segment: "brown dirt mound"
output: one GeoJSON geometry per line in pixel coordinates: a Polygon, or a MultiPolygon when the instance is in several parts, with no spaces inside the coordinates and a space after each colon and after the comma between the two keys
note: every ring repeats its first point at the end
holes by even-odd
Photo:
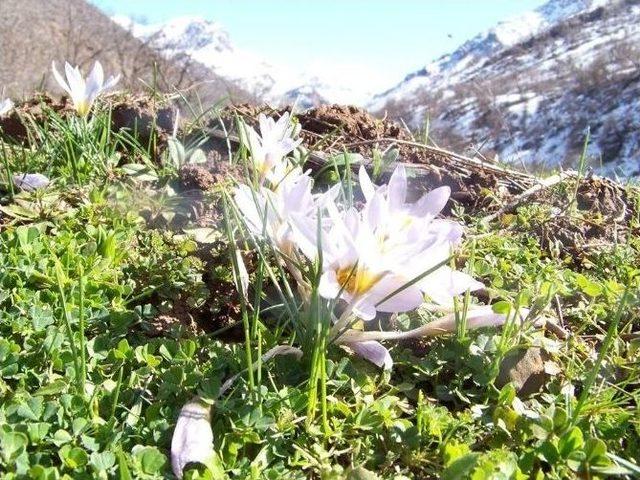
{"type": "Polygon", "coordinates": [[[17,104],[11,113],[7,116],[0,119],[0,132],[7,137],[19,143],[23,143],[29,140],[29,128],[31,121],[37,125],[45,125],[49,118],[50,112],[52,111],[64,117],[74,112],[73,106],[67,97],[63,97],[58,100],[45,93],[37,93],[32,97],[25,101],[17,104]]]}
{"type": "Polygon", "coordinates": [[[574,208],[570,208],[577,179],[571,179],[564,188],[542,191],[530,201],[553,206],[558,213],[546,221],[534,227],[533,232],[539,239],[542,248],[552,253],[570,257],[579,262],[595,249],[625,243],[629,236],[640,233],[632,225],[632,220],[638,213],[638,200],[632,197],[627,189],[609,179],[598,177],[589,177],[581,179],[576,191],[574,208]]]}
{"type": "Polygon", "coordinates": [[[216,182],[214,177],[209,170],[202,166],[186,164],[179,171],[180,180],[182,185],[185,189],[191,189],[195,188],[204,191],[208,190],[214,186],[216,182]]]}
{"type": "Polygon", "coordinates": [[[146,96],[138,95],[140,96],[129,96],[115,100],[111,104],[111,117],[113,130],[117,132],[125,130],[135,134],[142,145],[148,144],[154,133],[159,134],[168,134],[173,131],[176,114],[175,108],[169,105],[164,101],[155,101],[146,96]]]}
{"type": "Polygon", "coordinates": [[[303,137],[311,150],[316,145],[321,148],[328,141],[337,148],[349,146],[349,151],[364,154],[370,153],[371,147],[370,142],[385,139],[395,139],[410,140],[409,134],[397,124],[376,118],[364,110],[353,106],[333,105],[324,105],[311,109],[297,116],[303,129],[303,137]]]}

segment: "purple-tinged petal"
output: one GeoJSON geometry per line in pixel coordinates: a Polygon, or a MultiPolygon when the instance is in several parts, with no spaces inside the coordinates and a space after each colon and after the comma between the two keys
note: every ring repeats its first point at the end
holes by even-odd
{"type": "Polygon", "coordinates": [[[383,345],[376,341],[363,341],[361,342],[348,343],[344,344],[351,349],[356,354],[366,359],[377,366],[382,368],[385,370],[391,370],[393,363],[392,357],[387,349],[383,345]]]}
{"type": "Polygon", "coordinates": [[[427,193],[420,198],[412,208],[412,213],[417,216],[422,217],[429,214],[435,216],[440,213],[450,198],[451,190],[449,186],[441,186],[427,193]]]}
{"type": "Polygon", "coordinates": [[[61,88],[63,88],[69,95],[73,95],[71,89],[69,85],[58,71],[55,64],[55,60],[53,63],[52,61],[52,71],[55,79],[61,88]]]}
{"type": "Polygon", "coordinates": [[[47,187],[51,181],[47,177],[39,173],[33,174],[24,173],[26,174],[17,174],[13,176],[13,182],[16,186],[22,190],[27,191],[32,191],[47,187]]]}
{"type": "Polygon", "coordinates": [[[407,191],[407,180],[405,168],[402,165],[398,165],[392,174],[388,184],[387,196],[390,208],[392,210],[400,208],[405,203],[407,191]]]}
{"type": "Polygon", "coordinates": [[[213,448],[213,434],[210,422],[210,408],[197,400],[193,400],[183,406],[176,423],[171,444],[171,462],[174,475],[180,479],[183,477],[184,468],[191,463],[209,464],[215,455],[213,448]]]}
{"type": "Polygon", "coordinates": [[[361,166],[358,173],[360,186],[362,190],[364,197],[368,201],[372,198],[376,190],[375,186],[368,175],[364,166],[361,166]]]}

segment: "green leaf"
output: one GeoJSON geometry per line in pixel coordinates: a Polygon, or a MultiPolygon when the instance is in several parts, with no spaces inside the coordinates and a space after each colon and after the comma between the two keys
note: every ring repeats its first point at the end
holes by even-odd
{"type": "Polygon", "coordinates": [[[539,446],[538,449],[541,458],[551,465],[555,465],[559,461],[560,457],[558,450],[555,444],[550,441],[546,441],[539,446]]]}
{"type": "Polygon", "coordinates": [[[591,297],[596,297],[602,294],[603,290],[601,285],[590,280],[582,274],[578,274],[576,277],[576,282],[582,291],[586,294],[591,297]]]}
{"type": "Polygon", "coordinates": [[[18,456],[23,452],[24,452],[28,443],[28,439],[25,434],[18,432],[3,432],[0,429],[0,451],[5,463],[8,464],[13,463],[18,456]]]}
{"type": "Polygon", "coordinates": [[[120,448],[117,452],[118,466],[119,480],[133,480],[124,454],[120,448]]]}
{"type": "Polygon", "coordinates": [[[63,379],[57,379],[52,382],[38,389],[34,394],[36,396],[54,395],[59,394],[63,392],[67,389],[68,385],[67,381],[63,379]]]}
{"type": "Polygon", "coordinates": [[[36,444],[40,443],[48,433],[51,427],[51,424],[42,422],[36,423],[29,423],[27,426],[27,432],[31,443],[36,444]]]}
{"type": "Polygon", "coordinates": [[[454,442],[450,442],[445,445],[443,454],[444,458],[444,462],[446,466],[451,464],[458,459],[465,455],[470,451],[470,447],[466,444],[454,442]]]}
{"type": "Polygon", "coordinates": [[[59,457],[68,468],[72,469],[76,469],[80,468],[84,466],[88,463],[89,459],[88,455],[82,448],[78,447],[73,447],[67,444],[62,447],[59,452],[59,457]]]}
{"type": "Polygon", "coordinates": [[[72,437],[66,430],[60,429],[55,432],[55,433],[53,437],[53,443],[57,446],[59,447],[68,443],[72,440],[72,437]]]}
{"type": "Polygon", "coordinates": [[[167,461],[166,457],[155,447],[143,447],[137,446],[137,448],[134,447],[133,456],[139,463],[142,472],[151,475],[160,473],[163,469],[167,461]]]}
{"type": "Polygon", "coordinates": [[[576,426],[567,431],[564,435],[561,436],[558,442],[558,450],[561,456],[567,459],[572,451],[582,448],[584,444],[583,436],[582,432],[580,428],[576,426]]]}
{"type": "Polygon", "coordinates": [[[42,415],[43,411],[43,399],[40,397],[30,397],[26,402],[19,405],[16,412],[19,416],[26,419],[35,421],[39,420],[42,415]]]}
{"type": "Polygon", "coordinates": [[[474,453],[469,453],[459,458],[452,463],[442,472],[441,479],[444,480],[456,480],[464,478],[470,474],[476,466],[479,458],[481,454],[473,452],[474,453]]]}
{"type": "Polygon", "coordinates": [[[145,165],[141,164],[124,164],[121,168],[124,173],[129,176],[139,181],[144,182],[148,182],[157,181],[158,177],[156,173],[150,168],[145,165]]]}
{"type": "Polygon", "coordinates": [[[95,470],[99,472],[108,470],[114,466],[116,461],[116,457],[114,453],[108,451],[106,452],[93,452],[90,456],[90,464],[95,470]]]}
{"type": "Polygon", "coordinates": [[[346,480],[377,480],[380,478],[376,473],[372,472],[361,466],[355,467],[349,470],[346,477],[346,480]]]}

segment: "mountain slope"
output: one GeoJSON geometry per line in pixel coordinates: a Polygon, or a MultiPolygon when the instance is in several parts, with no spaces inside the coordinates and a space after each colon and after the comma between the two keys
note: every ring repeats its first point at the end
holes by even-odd
{"type": "Polygon", "coordinates": [[[396,87],[375,97],[369,105],[371,110],[402,118],[415,128],[428,116],[432,135],[439,144],[452,148],[478,150],[486,156],[498,155],[502,160],[547,166],[575,162],[582,147],[586,129],[590,128],[592,140],[588,152],[597,168],[607,174],[640,175],[640,114],[638,107],[640,88],[640,3],[636,0],[552,0],[537,10],[505,22],[467,42],[454,52],[409,75],[396,87]]]}
{"type": "Polygon", "coordinates": [[[184,87],[207,79],[207,94],[217,99],[230,93],[242,96],[241,90],[213,74],[206,68],[194,61],[187,64],[179,64],[167,60],[147,44],[136,38],[95,7],[82,0],[0,0],[0,89],[5,87],[8,93],[14,96],[26,94],[42,84],[53,91],[59,92],[50,73],[51,61],[55,60],[60,63],[67,60],[86,69],[96,60],[100,60],[107,73],[121,73],[123,77],[121,85],[135,90],[143,88],[143,80],[151,85],[155,64],[160,72],[158,83],[160,88],[184,87]]]}
{"type": "Polygon", "coordinates": [[[167,58],[186,58],[194,60],[208,67],[219,76],[241,86],[256,98],[276,104],[285,104],[297,102],[302,109],[324,103],[365,104],[371,97],[373,93],[345,86],[330,78],[330,74],[336,72],[321,72],[315,75],[272,64],[259,56],[235,46],[227,33],[219,23],[192,16],[178,17],[164,23],[146,25],[135,22],[124,16],[114,16],[114,20],[138,38],[164,53],[167,58]]]}

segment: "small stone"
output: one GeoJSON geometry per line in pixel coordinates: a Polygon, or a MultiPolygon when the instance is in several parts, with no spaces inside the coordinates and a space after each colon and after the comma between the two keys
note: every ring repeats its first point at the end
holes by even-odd
{"type": "Polygon", "coordinates": [[[525,350],[521,349],[507,355],[503,360],[501,364],[499,373],[495,383],[500,388],[512,381],[520,396],[527,396],[540,391],[548,380],[549,376],[545,368],[545,362],[551,361],[548,353],[540,348],[536,347],[531,347],[525,350]]]}

